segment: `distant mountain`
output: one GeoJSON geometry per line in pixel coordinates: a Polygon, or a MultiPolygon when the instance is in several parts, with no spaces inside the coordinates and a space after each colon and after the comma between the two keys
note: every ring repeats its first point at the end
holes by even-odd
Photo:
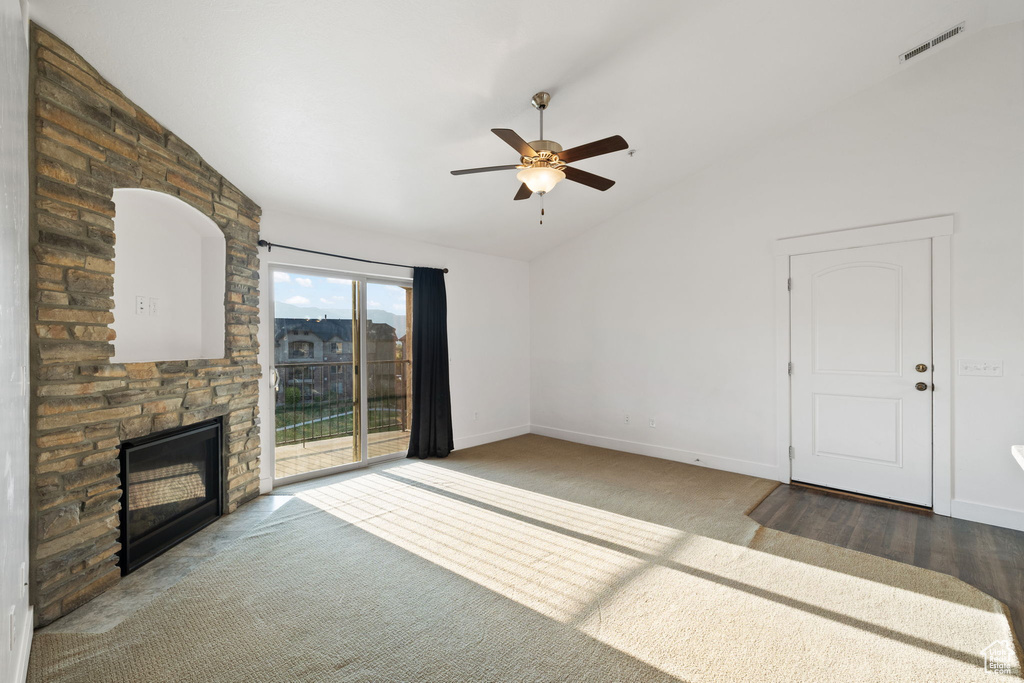
{"type": "MultiPolygon", "coordinates": [[[[331,319],[350,319],[352,314],[351,310],[331,308],[321,308],[300,306],[281,302],[275,302],[274,311],[277,318],[303,318],[316,319],[325,317],[331,319]]],[[[401,339],[406,333],[405,316],[378,309],[370,309],[368,312],[370,321],[388,324],[395,328],[397,336],[401,339]]]]}
{"type": "Polygon", "coordinates": [[[278,301],[274,305],[274,312],[276,317],[283,318],[311,318],[315,319],[325,316],[332,319],[347,319],[351,317],[351,311],[342,309],[332,308],[309,307],[286,303],[278,301]]]}

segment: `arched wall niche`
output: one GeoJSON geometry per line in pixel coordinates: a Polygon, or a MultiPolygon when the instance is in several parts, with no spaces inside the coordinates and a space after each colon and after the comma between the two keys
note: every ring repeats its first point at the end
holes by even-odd
{"type": "Polygon", "coordinates": [[[213,220],[179,198],[154,190],[131,188],[113,189],[114,223],[117,240],[114,261],[114,322],[110,325],[116,332],[112,362],[121,363],[223,358],[225,354],[225,325],[226,245],[223,233],[213,220]]]}

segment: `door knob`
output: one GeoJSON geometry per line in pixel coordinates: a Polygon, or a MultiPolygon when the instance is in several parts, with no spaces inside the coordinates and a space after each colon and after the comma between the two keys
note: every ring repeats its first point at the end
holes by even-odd
{"type": "Polygon", "coordinates": [[[928,387],[927,383],[922,382],[918,382],[915,386],[915,388],[919,391],[926,391],[928,387]]]}
{"type": "Polygon", "coordinates": [[[919,364],[915,366],[916,371],[920,373],[924,373],[928,370],[928,366],[925,364],[919,364]]]}

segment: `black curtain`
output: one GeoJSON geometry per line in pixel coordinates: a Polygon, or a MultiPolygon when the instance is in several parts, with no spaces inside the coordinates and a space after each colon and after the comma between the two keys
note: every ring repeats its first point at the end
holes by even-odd
{"type": "Polygon", "coordinates": [[[454,449],[450,394],[446,291],[443,271],[439,269],[416,267],[414,271],[413,293],[412,350],[412,397],[413,403],[410,442],[407,458],[445,457],[454,449]]]}

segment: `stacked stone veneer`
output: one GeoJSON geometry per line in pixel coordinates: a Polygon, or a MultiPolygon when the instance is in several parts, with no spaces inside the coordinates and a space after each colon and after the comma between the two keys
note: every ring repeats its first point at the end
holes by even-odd
{"type": "Polygon", "coordinates": [[[68,46],[39,27],[32,27],[32,92],[34,113],[31,254],[33,272],[30,287],[32,325],[32,467],[34,476],[31,584],[38,624],[46,624],[78,607],[118,581],[119,443],[126,439],[224,416],[224,511],[230,512],[259,493],[258,385],[258,223],[261,209],[218,173],[189,146],[129,100],[68,46]],[[113,310],[115,238],[113,188],[146,188],[174,195],[213,219],[226,236],[226,348],[224,359],[112,364],[114,333],[109,327],[118,313],[113,310]]]}

